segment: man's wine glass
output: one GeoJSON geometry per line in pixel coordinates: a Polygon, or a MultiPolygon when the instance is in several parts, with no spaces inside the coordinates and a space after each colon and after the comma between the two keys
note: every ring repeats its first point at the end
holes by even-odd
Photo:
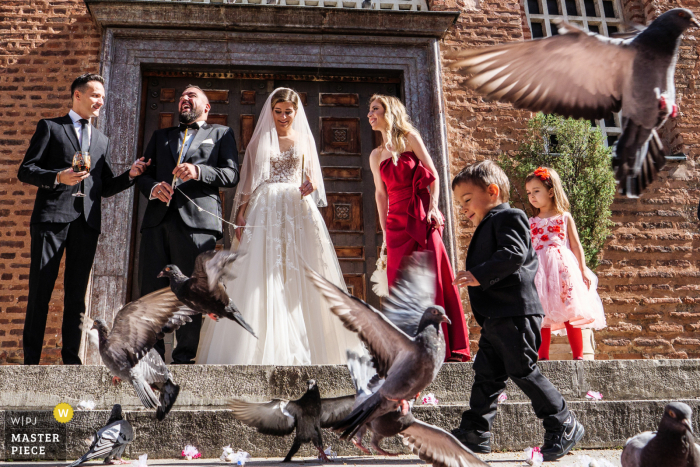
{"type": "MultiPolygon", "coordinates": [[[[89,171],[91,166],[91,161],[90,157],[89,152],[85,151],[79,151],[74,154],[72,164],[73,171],[76,172],[89,171]]],[[[77,192],[72,194],[72,196],[81,197],[85,197],[85,195],[82,191],[84,187],[84,181],[81,180],[79,188],[77,192]]]]}

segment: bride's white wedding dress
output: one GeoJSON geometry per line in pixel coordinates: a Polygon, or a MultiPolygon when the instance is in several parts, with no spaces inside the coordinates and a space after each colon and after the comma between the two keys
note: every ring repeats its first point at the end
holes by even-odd
{"type": "Polygon", "coordinates": [[[270,156],[270,177],[257,187],[250,198],[246,213],[246,224],[238,250],[239,256],[233,264],[235,279],[225,284],[229,295],[257,335],[257,340],[236,323],[224,319],[216,323],[208,319],[203,329],[196,363],[212,364],[259,364],[282,365],[338,364],[346,362],[345,353],[347,348],[358,348],[359,342],[355,334],[345,329],[339,318],[334,315],[311,282],[305,277],[303,261],[339,287],[346,289],[334,248],[322,217],[310,195],[301,199],[299,188],[302,168],[301,156],[293,146],[290,150],[270,156]]]}

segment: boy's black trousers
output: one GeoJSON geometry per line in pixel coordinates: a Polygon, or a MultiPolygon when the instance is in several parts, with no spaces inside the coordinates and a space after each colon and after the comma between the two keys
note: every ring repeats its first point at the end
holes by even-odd
{"type": "Polygon", "coordinates": [[[460,429],[490,431],[497,411],[497,399],[506,387],[506,382],[509,377],[530,398],[536,416],[543,421],[545,431],[558,431],[569,416],[569,410],[561,394],[547,378],[541,374],[537,365],[538,351],[541,341],[540,329],[542,316],[531,316],[485,319],[482,326],[479,348],[473,366],[475,377],[470,399],[470,409],[463,413],[460,429]]]}

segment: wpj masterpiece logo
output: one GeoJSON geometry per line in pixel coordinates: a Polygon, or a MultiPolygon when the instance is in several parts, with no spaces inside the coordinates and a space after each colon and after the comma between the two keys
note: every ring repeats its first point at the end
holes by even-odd
{"type": "Polygon", "coordinates": [[[52,411],[6,411],[4,425],[5,437],[5,460],[60,460],[65,461],[67,456],[66,443],[66,423],[72,418],[73,410],[68,404],[60,404],[52,411]]]}

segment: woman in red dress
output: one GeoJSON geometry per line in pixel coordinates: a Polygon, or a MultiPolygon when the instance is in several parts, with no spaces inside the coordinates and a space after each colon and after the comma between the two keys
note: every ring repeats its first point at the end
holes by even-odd
{"type": "Polygon", "coordinates": [[[394,283],[402,258],[416,251],[430,251],[434,253],[436,277],[436,304],[443,306],[452,324],[443,323],[447,346],[446,361],[468,361],[470,357],[468,331],[460,298],[457,287],[453,286],[454,275],[442,239],[444,217],[438,208],[439,178],[432,160],[418,132],[411,124],[403,104],[396,97],[375,95],[371,99],[368,117],[373,130],[382,132],[383,144],[371,152],[370,165],[374,177],[376,202],[387,251],[387,272],[389,285],[394,283]]]}

